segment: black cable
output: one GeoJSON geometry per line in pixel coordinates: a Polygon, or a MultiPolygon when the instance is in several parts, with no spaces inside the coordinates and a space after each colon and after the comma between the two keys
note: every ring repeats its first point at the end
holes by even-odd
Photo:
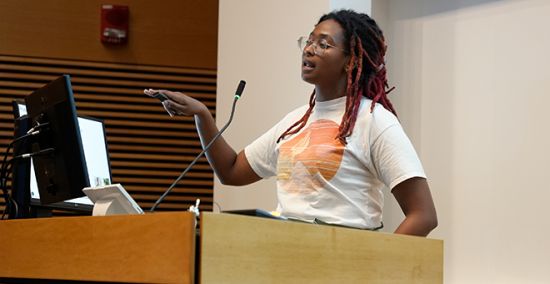
{"type": "Polygon", "coordinates": [[[40,133],[40,131],[36,130],[22,136],[18,137],[12,141],[11,141],[6,150],[0,171],[0,185],[5,202],[5,206],[2,215],[1,219],[3,220],[6,214],[10,214],[10,209],[13,204],[16,214],[18,210],[18,206],[14,199],[10,197],[8,190],[8,180],[12,166],[13,162],[19,159],[25,158],[29,158],[33,156],[47,154],[55,150],[52,148],[48,148],[37,152],[20,155],[15,156],[17,153],[14,152],[14,157],[7,161],[9,154],[9,150],[17,143],[40,133]]]}
{"type": "Polygon", "coordinates": [[[37,121],[36,120],[36,125],[31,128],[27,131],[27,135],[28,134],[32,132],[39,131],[40,128],[47,126],[50,124],[49,122],[41,123],[37,121]]]}
{"type": "Polygon", "coordinates": [[[7,181],[13,164],[16,160],[30,158],[35,156],[48,154],[56,150],[53,148],[48,148],[36,152],[23,154],[22,155],[18,155],[7,161],[2,165],[2,179],[0,183],[0,188],[1,186],[3,192],[5,192],[4,199],[5,197],[5,206],[2,214],[1,219],[4,219],[5,215],[9,214],[10,206],[12,203],[17,213],[18,211],[18,206],[16,202],[10,196],[7,192],[7,181]]]}
{"type": "MultiPolygon", "coordinates": [[[[0,169],[0,186],[5,202],[5,207],[1,219],[4,219],[5,214],[10,212],[10,205],[13,201],[17,213],[17,203],[10,196],[7,186],[7,181],[9,177],[9,172],[11,169],[11,164],[17,156],[8,161],[7,160],[11,148],[17,143],[21,141],[25,140],[30,137],[41,133],[40,128],[50,125],[48,122],[40,124],[38,121],[37,125],[28,130],[26,134],[18,137],[11,141],[6,149],[2,162],[0,169]]],[[[29,157],[35,155],[31,153],[29,157]]],[[[43,151],[40,151],[35,154],[38,154],[43,151]]],[[[16,154],[14,152],[14,157],[16,154]]]]}
{"type": "Polygon", "coordinates": [[[4,219],[6,212],[9,212],[10,202],[9,193],[7,187],[7,177],[6,173],[7,165],[7,157],[9,156],[9,152],[12,147],[14,143],[13,140],[8,146],[6,150],[2,164],[0,170],[0,189],[1,187],[3,197],[5,201],[5,205],[1,219],[4,219]]]}
{"type": "MultiPolygon", "coordinates": [[[[2,169],[2,174],[4,174],[4,169],[5,171],[7,157],[9,156],[9,152],[12,147],[17,143],[32,136],[39,134],[40,132],[39,130],[35,130],[30,132],[15,139],[10,142],[5,152],[4,157],[2,162],[2,166],[1,171],[2,169]]],[[[4,176],[2,175],[0,178],[4,176]]]]}
{"type": "Polygon", "coordinates": [[[4,214],[3,212],[2,219],[3,219],[5,213],[9,210],[10,198],[7,186],[7,182],[9,175],[9,167],[11,163],[7,161],[9,154],[11,148],[17,143],[40,133],[40,131],[35,129],[48,125],[46,124],[40,124],[36,126],[33,131],[32,129],[26,134],[16,138],[10,142],[4,154],[0,171],[0,185],[5,202],[4,214]]]}

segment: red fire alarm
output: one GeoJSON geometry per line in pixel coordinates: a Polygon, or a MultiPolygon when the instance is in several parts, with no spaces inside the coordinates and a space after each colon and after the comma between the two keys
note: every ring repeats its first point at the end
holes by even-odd
{"type": "Polygon", "coordinates": [[[101,35],[100,35],[102,43],[119,44],[125,44],[128,38],[129,18],[129,10],[128,6],[104,4],[101,8],[101,35]]]}

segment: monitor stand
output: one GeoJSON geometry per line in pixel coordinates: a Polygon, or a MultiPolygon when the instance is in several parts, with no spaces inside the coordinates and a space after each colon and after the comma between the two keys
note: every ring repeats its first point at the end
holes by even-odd
{"type": "Polygon", "coordinates": [[[30,211],[30,217],[33,218],[43,218],[52,217],[52,209],[39,206],[32,206],[31,204],[30,211]]]}

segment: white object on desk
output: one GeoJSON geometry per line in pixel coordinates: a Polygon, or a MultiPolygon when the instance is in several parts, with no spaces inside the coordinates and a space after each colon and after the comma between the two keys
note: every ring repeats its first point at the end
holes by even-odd
{"type": "Polygon", "coordinates": [[[123,187],[121,184],[111,184],[113,185],[108,185],[96,187],[88,187],[83,189],[83,191],[94,203],[92,216],[102,216],[122,214],[144,214],[144,212],[123,187]]]}

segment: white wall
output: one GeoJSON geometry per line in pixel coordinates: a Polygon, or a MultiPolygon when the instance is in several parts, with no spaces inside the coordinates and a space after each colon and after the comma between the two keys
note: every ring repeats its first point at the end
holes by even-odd
{"type": "MultiPolygon", "coordinates": [[[[376,4],[380,4],[389,45],[388,63],[390,83],[398,87],[391,95],[401,120],[419,152],[427,172],[439,215],[439,226],[431,236],[445,240],[445,283],[550,283],[550,222],[546,217],[550,200],[550,192],[545,178],[548,174],[550,155],[549,107],[550,103],[550,31],[550,1],[536,0],[499,1],[407,0],[388,0],[386,4],[375,1],[372,12],[377,15],[376,4]]],[[[403,218],[393,199],[389,199],[385,219],[389,231],[403,218]]]]}
{"type": "MultiPolygon", "coordinates": [[[[232,125],[228,128],[224,137],[238,152],[275,124],[289,111],[306,103],[313,89],[312,86],[302,81],[300,73],[301,61],[301,52],[297,45],[297,37],[309,34],[321,15],[329,10],[329,2],[316,0],[279,0],[275,1],[257,0],[219,0],[218,78],[217,109],[216,119],[218,126],[224,125],[229,115],[235,89],[240,79],[248,81],[242,98],[238,103],[235,117],[232,125]]],[[[224,210],[246,208],[261,208],[274,211],[276,205],[275,179],[263,180],[250,186],[240,187],[223,186],[216,178],[214,190],[214,199],[224,210]]]]}
{"type": "Polygon", "coordinates": [[[344,9],[352,9],[358,12],[365,13],[370,15],[371,13],[372,0],[330,0],[329,10],[331,11],[335,10],[344,9]]]}
{"type": "MultiPolygon", "coordinates": [[[[243,97],[238,103],[234,121],[223,136],[238,152],[278,122],[286,114],[297,107],[306,104],[314,86],[301,81],[301,52],[296,45],[298,37],[310,33],[321,16],[331,10],[336,9],[351,8],[364,12],[370,12],[370,0],[237,0],[219,0],[218,81],[216,120],[219,127],[223,126],[228,118],[230,112],[234,91],[240,79],[248,81],[243,97]]],[[[261,208],[274,211],[277,203],[274,178],[243,187],[224,186],[216,178],[214,189],[214,199],[223,210],[249,208],[261,208]]]]}

